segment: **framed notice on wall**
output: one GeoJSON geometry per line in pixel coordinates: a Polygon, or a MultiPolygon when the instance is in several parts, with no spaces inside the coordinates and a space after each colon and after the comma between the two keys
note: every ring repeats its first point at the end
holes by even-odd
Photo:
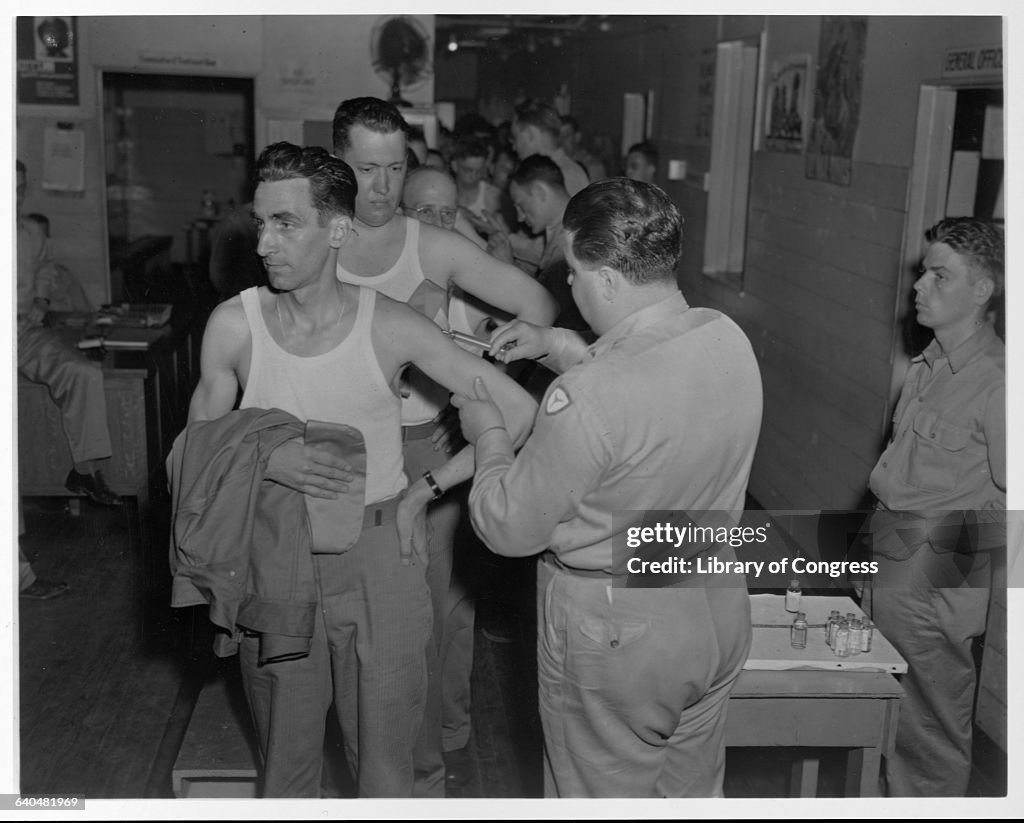
{"type": "Polygon", "coordinates": [[[40,17],[23,17],[17,17],[16,38],[17,70],[17,95],[19,104],[79,105],[79,70],[77,32],[77,18],[60,16],[40,17]]]}
{"type": "Polygon", "coordinates": [[[810,83],[809,79],[811,60],[809,53],[789,56],[772,64],[770,77],[765,89],[763,146],[769,151],[800,153],[803,149],[809,119],[810,83]]]}

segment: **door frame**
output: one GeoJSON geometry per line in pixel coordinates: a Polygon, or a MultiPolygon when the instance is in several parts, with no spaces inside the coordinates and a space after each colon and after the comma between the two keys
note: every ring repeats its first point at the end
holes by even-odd
{"type": "MultiPolygon", "coordinates": [[[[178,85],[186,86],[191,83],[203,88],[216,83],[224,84],[233,91],[241,93],[245,101],[245,135],[250,151],[246,159],[247,179],[251,179],[257,154],[255,109],[255,77],[235,74],[179,74],[173,73],[136,71],[121,67],[107,67],[101,66],[96,68],[97,95],[99,115],[99,133],[103,178],[106,182],[111,169],[107,149],[107,126],[105,114],[106,98],[106,80],[109,75],[119,75],[126,78],[132,78],[131,86],[137,90],[156,85],[162,88],[178,85]]],[[[115,293],[122,294],[121,284],[113,282],[115,276],[111,266],[108,198],[105,190],[101,202],[101,214],[104,237],[103,249],[107,274],[107,302],[113,300],[115,293]]]]}

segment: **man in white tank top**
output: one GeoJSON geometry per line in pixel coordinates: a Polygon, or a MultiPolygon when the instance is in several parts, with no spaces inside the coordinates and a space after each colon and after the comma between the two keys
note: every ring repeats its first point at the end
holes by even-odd
{"type": "MultiPolygon", "coordinates": [[[[354,218],[355,236],[338,251],[338,278],[345,282],[367,286],[409,304],[441,325],[447,325],[443,302],[452,285],[510,315],[547,327],[557,313],[557,304],[546,289],[514,266],[499,261],[461,235],[398,214],[406,171],[407,126],[396,106],[376,98],[364,97],[344,101],[338,106],[333,123],[333,152],[352,166],[358,185],[354,218]]],[[[444,459],[445,431],[435,431],[435,420],[448,403],[448,394],[415,374],[410,375],[410,396],[403,404],[406,467],[414,479],[444,459]]],[[[428,581],[434,606],[435,644],[440,646],[450,579],[454,538],[459,513],[457,501],[447,500],[431,507],[430,573],[428,581]]],[[[424,794],[436,794],[442,790],[444,765],[441,756],[440,685],[437,671],[432,673],[428,726],[416,761],[424,794]]]]}
{"type": "MultiPolygon", "coordinates": [[[[423,514],[428,502],[472,474],[473,457],[468,448],[409,486],[402,470],[398,386],[400,374],[410,363],[450,391],[469,392],[479,378],[502,400],[509,426],[525,439],[536,405],[522,389],[482,359],[459,349],[429,321],[410,308],[366,289],[337,282],[338,251],[352,239],[356,184],[350,167],[324,150],[279,143],[265,149],[258,162],[253,214],[260,235],[257,250],[266,267],[271,286],[250,290],[219,305],[210,317],[203,341],[200,380],[191,402],[189,422],[215,419],[233,412],[239,390],[244,391],[241,406],[277,407],[302,419],[341,423],[360,429],[366,444],[366,507],[360,539],[344,553],[314,554],[320,606],[309,656],[257,666],[258,636],[243,637],[239,660],[264,762],[263,795],[318,797],[322,781],[324,720],[333,701],[340,722],[347,758],[360,796],[411,796],[414,792],[413,746],[422,729],[431,646],[432,611],[425,577],[426,545],[423,514]]],[[[347,461],[296,439],[273,450],[267,462],[266,479],[327,501],[345,494],[356,479],[347,461]]]]}

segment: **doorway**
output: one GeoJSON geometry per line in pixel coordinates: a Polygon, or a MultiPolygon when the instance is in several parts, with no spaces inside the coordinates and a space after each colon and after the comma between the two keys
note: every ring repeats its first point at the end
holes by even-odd
{"type": "Polygon", "coordinates": [[[208,284],[207,262],[209,233],[226,213],[249,200],[255,143],[253,79],[237,78],[104,72],[103,76],[104,156],[107,191],[107,230],[112,273],[111,294],[114,302],[175,302],[167,292],[187,285],[192,293],[208,284]]]}

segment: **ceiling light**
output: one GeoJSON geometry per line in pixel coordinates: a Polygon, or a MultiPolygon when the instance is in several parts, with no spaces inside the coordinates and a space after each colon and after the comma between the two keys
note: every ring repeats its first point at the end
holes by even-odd
{"type": "Polygon", "coordinates": [[[454,32],[450,34],[448,43],[447,48],[449,52],[454,52],[458,50],[459,46],[455,33],[454,32]]]}

